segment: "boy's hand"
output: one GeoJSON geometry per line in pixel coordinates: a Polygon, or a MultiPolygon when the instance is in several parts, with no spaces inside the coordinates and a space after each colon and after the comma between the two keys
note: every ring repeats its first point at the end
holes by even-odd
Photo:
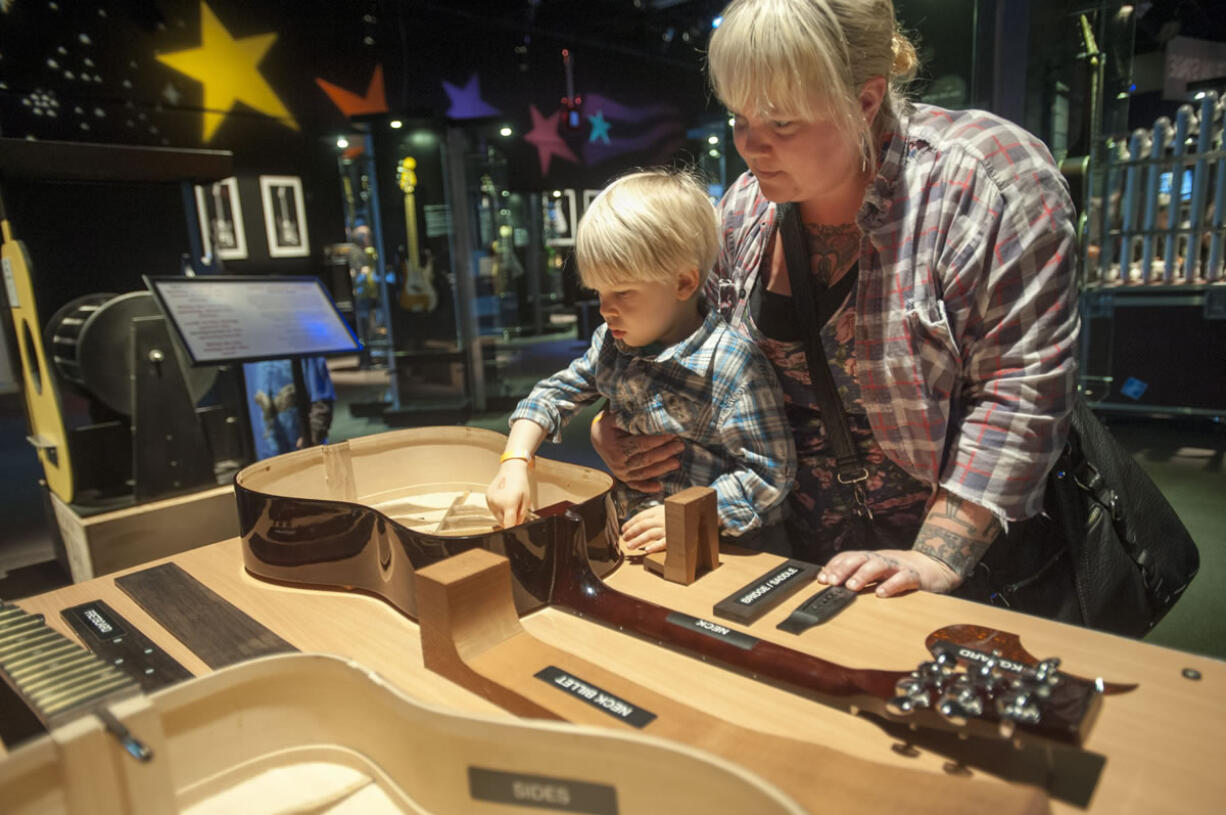
{"type": "Polygon", "coordinates": [[[505,528],[517,525],[525,519],[529,508],[530,488],[527,462],[516,459],[510,459],[502,464],[494,481],[489,487],[486,494],[487,506],[497,522],[505,528]]]}
{"type": "Polygon", "coordinates": [[[644,510],[633,516],[622,525],[618,543],[627,554],[638,555],[664,550],[665,546],[665,506],[659,505],[644,510]]]}

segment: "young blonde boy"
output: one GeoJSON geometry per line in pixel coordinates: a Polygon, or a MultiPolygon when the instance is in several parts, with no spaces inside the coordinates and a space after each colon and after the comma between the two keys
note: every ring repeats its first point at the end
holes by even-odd
{"type": "Polygon", "coordinates": [[[795,477],[796,457],[792,432],[784,415],[782,394],[773,371],[755,344],[736,334],[701,298],[704,281],[720,250],[716,213],[700,181],[687,173],[653,170],[633,173],[616,180],[596,198],[577,227],[575,255],[583,285],[598,292],[604,324],[595,330],[589,350],[564,370],[540,382],[511,414],[509,438],[498,474],[487,491],[487,504],[504,527],[522,522],[529,507],[529,472],[537,449],[546,437],[559,441],[561,427],[584,405],[605,396],[609,414],[625,432],[637,434],[674,434],[684,445],[679,468],[660,477],[663,493],[643,494],[620,484],[615,491],[623,547],[646,553],[664,546],[664,497],[696,484],[716,489],[721,534],[760,548],[779,548],[765,539],[781,535],[782,503],[795,477]]]}

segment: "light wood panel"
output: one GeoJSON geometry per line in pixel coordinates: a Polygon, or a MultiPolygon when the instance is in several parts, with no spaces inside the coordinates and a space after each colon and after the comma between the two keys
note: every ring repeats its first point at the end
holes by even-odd
{"type": "MultiPolygon", "coordinates": [[[[888,600],[863,595],[833,621],[796,637],[774,627],[817,588],[816,583],[750,626],[721,623],[853,667],[896,669],[912,667],[927,656],[923,641],[929,632],[958,622],[993,626],[1019,634],[1023,645],[1038,657],[1059,656],[1069,672],[1140,685],[1130,694],[1108,697],[1083,755],[1072,751],[1011,753],[1007,746],[974,744],[963,749],[968,762],[1004,761],[1024,781],[1055,773],[1065,796],[1052,801],[1054,812],[1087,811],[1067,801],[1085,798],[1092,813],[1212,812],[1226,795],[1226,773],[1219,772],[1219,734],[1226,729],[1226,663],[941,596],[918,593],[888,600]],[[1199,681],[1182,677],[1185,667],[1199,671],[1199,681]]],[[[900,739],[874,723],[551,608],[524,617],[523,629],[540,640],[740,726],[837,747],[841,751],[885,764],[942,772],[957,744],[917,741],[913,757],[894,751],[900,739]]],[[[418,627],[379,599],[355,594],[273,585],[245,573],[237,539],[175,555],[174,560],[208,586],[303,651],[335,654],[356,659],[411,695],[428,703],[504,717],[509,715],[486,700],[424,668],[418,627]]],[[[723,549],[720,567],[687,586],[670,583],[635,566],[623,566],[606,579],[614,588],[689,614],[710,619],[713,603],[780,563],[782,558],[723,549]]],[[[21,601],[20,606],[47,614],[49,623],[76,638],[59,617],[59,609],[101,597],[196,675],[208,669],[103,577],[21,601]]],[[[972,766],[973,776],[992,775],[972,766]]]]}

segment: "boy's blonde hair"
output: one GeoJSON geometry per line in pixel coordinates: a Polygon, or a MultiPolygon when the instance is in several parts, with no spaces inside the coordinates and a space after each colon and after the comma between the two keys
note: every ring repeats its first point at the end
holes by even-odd
{"type": "Polygon", "coordinates": [[[719,249],[718,217],[702,182],[691,172],[654,169],[635,172],[615,180],[596,197],[579,223],[576,234],[575,254],[581,281],[588,288],[637,281],[673,282],[680,269],[694,267],[699,271],[700,288],[716,259],[719,249]]]}
{"type": "Polygon", "coordinates": [[[735,0],[723,11],[723,19],[712,35],[708,50],[709,75],[715,95],[733,111],[781,121],[830,119],[857,144],[867,166],[875,167],[877,142],[906,103],[901,89],[914,77],[919,62],[913,44],[898,30],[892,0],[735,0]],[[879,75],[887,80],[888,90],[870,131],[860,110],[859,93],[866,81],[879,75]]]}

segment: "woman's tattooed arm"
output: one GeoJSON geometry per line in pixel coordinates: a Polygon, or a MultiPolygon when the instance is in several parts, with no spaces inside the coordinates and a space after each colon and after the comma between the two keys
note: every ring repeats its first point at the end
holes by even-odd
{"type": "Polygon", "coordinates": [[[965,580],[973,572],[976,565],[1001,531],[1000,523],[990,510],[968,502],[942,489],[929,511],[919,531],[913,549],[943,563],[965,580]]]}

